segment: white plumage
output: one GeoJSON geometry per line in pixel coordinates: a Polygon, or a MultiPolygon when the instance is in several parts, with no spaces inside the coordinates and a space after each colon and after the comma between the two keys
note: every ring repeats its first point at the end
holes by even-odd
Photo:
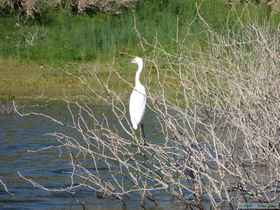
{"type": "Polygon", "coordinates": [[[141,84],[140,79],[140,75],[142,71],[144,63],[143,64],[143,59],[139,57],[135,57],[131,62],[132,63],[134,63],[138,65],[138,68],[135,77],[135,85],[133,90],[130,96],[129,106],[129,110],[130,118],[133,128],[136,130],[143,117],[145,111],[146,103],[146,94],[145,87],[141,84]]]}

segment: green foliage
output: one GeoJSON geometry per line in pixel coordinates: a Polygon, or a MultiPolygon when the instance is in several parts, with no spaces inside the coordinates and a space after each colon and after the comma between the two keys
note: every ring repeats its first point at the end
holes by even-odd
{"type": "Polygon", "coordinates": [[[134,54],[150,53],[152,48],[144,51],[139,44],[139,39],[134,27],[134,18],[136,21],[137,28],[143,38],[145,38],[150,44],[160,43],[162,48],[168,48],[169,52],[176,51],[175,43],[177,38],[185,39],[184,43],[190,50],[193,48],[203,48],[207,47],[205,40],[207,37],[207,31],[212,30],[222,33],[229,30],[237,30],[250,22],[271,23],[278,25],[279,19],[277,16],[269,17],[262,5],[247,4],[244,8],[244,6],[229,7],[221,0],[153,0],[140,3],[135,13],[130,11],[121,15],[96,14],[94,15],[73,15],[69,9],[67,10],[59,8],[45,11],[38,19],[32,20],[20,19],[15,15],[3,16],[0,19],[0,57],[13,57],[38,61],[53,62],[78,61],[88,61],[98,59],[110,59],[111,57],[118,56],[123,53],[134,54]]]}

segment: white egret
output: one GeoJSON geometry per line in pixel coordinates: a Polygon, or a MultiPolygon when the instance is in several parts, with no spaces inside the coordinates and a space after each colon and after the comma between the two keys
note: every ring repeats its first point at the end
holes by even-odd
{"type": "Polygon", "coordinates": [[[140,75],[142,71],[144,64],[143,59],[139,57],[136,57],[130,62],[138,65],[138,68],[135,77],[135,85],[133,90],[130,96],[129,106],[129,110],[130,118],[133,128],[133,129],[137,130],[139,123],[141,126],[142,132],[143,138],[144,136],[144,132],[143,123],[141,123],[145,110],[146,104],[146,97],[147,99],[145,88],[141,83],[140,80],[140,75]]]}

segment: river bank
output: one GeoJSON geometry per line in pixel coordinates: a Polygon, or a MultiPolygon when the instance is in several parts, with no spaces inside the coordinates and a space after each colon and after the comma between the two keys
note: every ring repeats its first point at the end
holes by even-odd
{"type": "MultiPolygon", "coordinates": [[[[28,62],[11,59],[0,59],[0,70],[1,74],[0,83],[0,90],[1,100],[9,100],[13,99],[26,100],[30,99],[33,100],[46,100],[67,99],[71,101],[82,99],[88,95],[89,89],[85,86],[81,80],[85,78],[92,88],[97,90],[99,84],[95,81],[98,79],[103,80],[107,80],[112,70],[111,65],[95,63],[73,63],[56,64],[52,65],[40,64],[33,62],[28,62]]],[[[110,85],[113,86],[121,92],[126,92],[127,87],[121,85],[118,80],[110,79],[110,85]]],[[[123,73],[119,68],[120,74],[127,74],[126,79],[133,81],[134,66],[130,66],[131,70],[131,73],[124,73],[129,70],[123,70],[123,73]]]]}

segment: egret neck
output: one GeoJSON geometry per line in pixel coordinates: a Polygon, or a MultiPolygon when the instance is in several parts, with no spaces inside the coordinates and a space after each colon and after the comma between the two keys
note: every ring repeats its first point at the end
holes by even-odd
{"type": "Polygon", "coordinates": [[[135,76],[135,87],[141,86],[142,85],[140,81],[140,75],[142,71],[143,67],[143,61],[141,61],[136,64],[138,64],[138,68],[135,76]]]}

